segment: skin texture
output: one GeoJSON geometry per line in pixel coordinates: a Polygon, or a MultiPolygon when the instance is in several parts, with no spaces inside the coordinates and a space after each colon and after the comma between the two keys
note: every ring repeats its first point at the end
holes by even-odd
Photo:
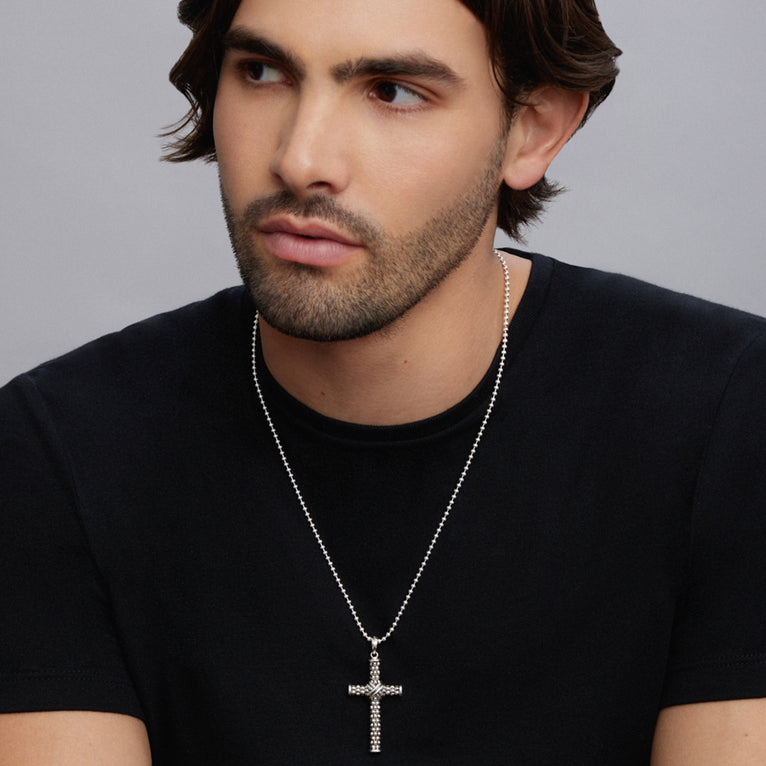
{"type": "MultiPolygon", "coordinates": [[[[232,222],[243,221],[252,201],[281,194],[295,210],[308,211],[307,200],[320,196],[328,200],[315,209],[322,223],[343,226],[338,210],[348,211],[350,220],[367,221],[382,237],[365,240],[349,260],[321,271],[301,269],[272,257],[245,222],[232,226],[244,260],[257,260],[285,301],[293,289],[321,304],[310,325],[326,324],[335,300],[359,304],[359,285],[366,282],[377,296],[374,261],[387,255],[398,261],[394,279],[386,262],[379,266],[392,285],[409,271],[431,271],[435,262],[446,267],[424,297],[383,328],[357,338],[324,342],[289,335],[266,322],[261,323],[264,354],[272,373],[291,394],[325,415],[362,423],[402,423],[439,413],[465,396],[483,376],[493,356],[501,334],[502,273],[491,251],[497,209],[468,214],[468,235],[457,248],[441,241],[424,263],[417,236],[429,223],[454,213],[479,188],[478,202],[487,202],[482,183],[526,188],[538,181],[581,120],[586,97],[545,88],[531,95],[531,105],[518,112],[500,146],[503,108],[486,53],[482,28],[457,0],[386,0],[243,0],[234,24],[290,51],[301,67],[282,70],[281,63],[238,50],[228,52],[223,64],[215,114],[215,133],[222,189],[232,222]],[[388,73],[386,83],[352,66],[363,57],[387,58],[424,53],[456,73],[458,80],[388,73]],[[397,251],[386,251],[386,241],[399,244],[397,251]],[[256,66],[242,69],[243,58],[256,66]]],[[[151,761],[145,726],[137,719],[105,713],[54,712],[0,715],[0,766],[147,766],[151,761]]],[[[653,766],[737,766],[766,763],[764,700],[681,706],[661,712],[652,760],[653,766]]],[[[528,263],[509,257],[512,310],[519,302],[529,274],[528,263]]],[[[277,300],[273,303],[274,324],[280,324],[277,300]]]]}
{"type": "Polygon", "coordinates": [[[766,761],[766,699],[754,699],[695,704],[672,707],[661,711],[656,730],[651,762],[651,766],[749,766],[762,766],[766,761]]]}
{"type": "Polygon", "coordinates": [[[62,711],[56,712],[10,714],[0,715],[0,766],[151,766],[151,756],[146,730],[142,722],[129,716],[85,711],[62,711]]]}
{"type": "MultiPolygon", "coordinates": [[[[535,108],[521,109],[506,132],[506,114],[487,54],[483,27],[463,5],[452,0],[396,0],[373,6],[360,0],[327,0],[309,4],[302,0],[243,0],[232,23],[237,43],[224,54],[213,121],[222,193],[244,274],[257,273],[256,298],[265,299],[262,344],[270,371],[291,394],[326,415],[367,424],[400,423],[433,415],[456,403],[474,387],[489,366],[501,335],[502,273],[491,251],[496,219],[496,193],[502,181],[521,189],[536,183],[579,122],[586,103],[584,95],[546,90],[535,95],[535,108]],[[328,268],[303,267],[274,256],[257,227],[264,219],[258,203],[280,198],[288,200],[279,210],[310,212],[304,220],[331,226],[360,244],[351,258],[328,268]],[[336,325],[341,308],[351,324],[342,329],[336,325]],[[310,338],[354,337],[321,344],[310,338]],[[255,228],[245,222],[255,203],[255,228]]],[[[510,258],[513,309],[527,284],[528,264],[510,258]]]]}
{"type": "Polygon", "coordinates": [[[287,191],[259,199],[248,205],[242,218],[235,218],[224,195],[224,209],[240,272],[264,318],[280,332],[310,340],[334,341],[360,337],[382,329],[396,320],[420,301],[466,258],[480,236],[493,209],[497,195],[500,162],[504,153],[504,134],[501,133],[475,184],[449,208],[438,213],[418,229],[398,237],[391,236],[367,219],[344,210],[329,195],[317,194],[302,201],[287,191]],[[258,245],[258,239],[252,235],[259,223],[284,212],[304,218],[311,216],[340,223],[344,232],[363,244],[368,257],[364,268],[357,268],[345,285],[326,277],[329,270],[292,262],[270,265],[268,251],[258,245]],[[417,254],[418,268],[412,268],[412,254],[417,254]]]}

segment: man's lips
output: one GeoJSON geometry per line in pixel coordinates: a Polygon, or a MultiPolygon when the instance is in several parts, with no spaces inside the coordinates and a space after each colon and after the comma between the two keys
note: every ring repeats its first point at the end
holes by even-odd
{"type": "Polygon", "coordinates": [[[332,240],[345,245],[358,246],[358,243],[342,235],[331,228],[316,222],[296,222],[285,219],[278,219],[269,221],[258,228],[264,233],[283,233],[310,238],[332,240]]]}
{"type": "Polygon", "coordinates": [[[324,224],[313,221],[297,221],[281,218],[267,221],[258,227],[267,248],[275,257],[284,260],[317,267],[329,267],[339,265],[352,257],[361,245],[324,224]]]}

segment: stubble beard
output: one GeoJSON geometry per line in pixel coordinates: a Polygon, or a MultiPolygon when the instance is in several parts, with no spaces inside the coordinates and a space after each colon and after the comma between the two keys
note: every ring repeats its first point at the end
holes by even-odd
{"type": "Polygon", "coordinates": [[[240,274],[260,313],[271,326],[290,336],[324,342],[347,340],[368,335],[388,327],[424,298],[466,259],[480,238],[497,201],[507,133],[502,131],[479,180],[458,198],[454,205],[439,212],[420,228],[399,237],[390,236],[366,217],[342,208],[332,197],[320,194],[301,200],[286,190],[254,200],[239,217],[234,214],[222,186],[221,193],[225,218],[240,274]],[[341,281],[315,267],[283,261],[277,265],[257,246],[254,233],[262,222],[278,213],[325,220],[366,247],[368,258],[341,281]]]}

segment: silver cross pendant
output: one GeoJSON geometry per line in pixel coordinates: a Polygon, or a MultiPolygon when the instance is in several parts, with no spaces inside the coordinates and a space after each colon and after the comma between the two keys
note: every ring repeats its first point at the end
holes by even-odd
{"type": "Polygon", "coordinates": [[[348,685],[349,695],[358,696],[367,696],[370,701],[370,753],[378,753],[381,749],[381,726],[380,701],[385,696],[402,696],[402,685],[383,685],[380,680],[380,661],[377,649],[379,639],[373,639],[370,657],[370,681],[365,685],[348,685]]]}

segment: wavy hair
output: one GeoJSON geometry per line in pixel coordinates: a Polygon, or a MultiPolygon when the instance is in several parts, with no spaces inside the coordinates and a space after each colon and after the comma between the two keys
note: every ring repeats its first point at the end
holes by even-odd
{"type": "MultiPolygon", "coordinates": [[[[497,80],[505,99],[507,113],[511,117],[535,89],[546,85],[589,94],[589,104],[581,126],[612,90],[618,71],[616,60],[621,53],[603,29],[594,0],[460,0],[482,23],[486,31],[489,51],[497,80]]],[[[179,0],[178,19],[192,30],[192,40],[169,74],[171,82],[189,100],[189,111],[162,136],[170,139],[164,159],[175,162],[199,159],[214,161],[216,157],[212,124],[223,37],[228,30],[241,0],[179,0]]],[[[527,190],[515,190],[503,184],[499,197],[498,226],[514,239],[520,239],[522,227],[539,219],[547,202],[562,190],[545,177],[527,190]]]]}

